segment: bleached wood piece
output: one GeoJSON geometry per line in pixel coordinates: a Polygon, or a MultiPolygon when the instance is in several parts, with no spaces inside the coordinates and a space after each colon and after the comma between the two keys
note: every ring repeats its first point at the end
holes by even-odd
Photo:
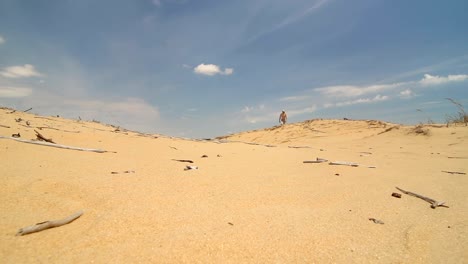
{"type": "Polygon", "coordinates": [[[46,229],[57,227],[67,224],[71,223],[72,222],[78,218],[83,214],[82,210],[78,212],[65,218],[58,220],[54,220],[42,222],[37,224],[19,229],[16,235],[17,236],[21,236],[32,233],[42,231],[46,229]]]}
{"type": "Polygon", "coordinates": [[[77,147],[54,144],[46,142],[36,141],[26,140],[17,138],[0,136],[0,139],[10,139],[25,143],[40,145],[53,147],[65,149],[75,150],[84,151],[101,153],[110,152],[110,151],[103,150],[97,149],[81,148],[77,147]]]}
{"type": "Polygon", "coordinates": [[[431,203],[431,208],[435,209],[437,207],[445,207],[449,208],[449,206],[443,205],[446,203],[443,201],[437,201],[431,198],[421,195],[417,194],[412,192],[406,191],[397,187],[395,188],[408,195],[410,195],[421,199],[427,202],[431,203]]]}
{"type": "Polygon", "coordinates": [[[321,163],[329,161],[327,160],[322,158],[318,158],[318,156],[315,161],[311,160],[313,161],[303,161],[303,163],[321,163]]]}
{"type": "Polygon", "coordinates": [[[443,171],[441,172],[452,174],[458,174],[465,175],[467,174],[463,172],[449,171],[443,171]]]}
{"type": "Polygon", "coordinates": [[[336,161],[334,162],[330,162],[329,165],[342,165],[356,167],[360,165],[358,163],[343,161],[336,161]]]}

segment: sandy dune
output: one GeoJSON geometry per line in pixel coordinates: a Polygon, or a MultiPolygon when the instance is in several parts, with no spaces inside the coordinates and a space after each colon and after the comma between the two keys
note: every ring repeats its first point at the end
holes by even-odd
{"type": "Polygon", "coordinates": [[[0,258],[2,263],[306,263],[468,263],[468,194],[468,126],[427,126],[418,128],[376,121],[315,120],[217,138],[210,141],[197,141],[137,133],[98,123],[39,116],[9,109],[0,109],[0,137],[0,156],[1,160],[0,173],[0,258]],[[80,210],[85,211],[82,216],[70,224],[22,236],[15,236],[18,229],[43,221],[61,219],[80,210]],[[102,153],[63,149],[20,142],[11,139],[12,134],[20,133],[20,140],[36,139],[35,130],[60,145],[106,150],[102,153]],[[449,207],[431,208],[428,202],[405,194],[399,199],[391,196],[397,187],[446,202],[449,207]],[[316,163],[303,163],[317,158],[358,163],[357,167],[316,163]],[[183,170],[188,165],[198,166],[199,170],[183,170]],[[374,223],[369,218],[380,220],[385,224],[374,223]],[[191,159],[194,163],[175,161],[191,159]]]}

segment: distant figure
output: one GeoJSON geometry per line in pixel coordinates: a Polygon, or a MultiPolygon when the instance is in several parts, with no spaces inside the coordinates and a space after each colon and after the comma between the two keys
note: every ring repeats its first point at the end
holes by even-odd
{"type": "Polygon", "coordinates": [[[287,119],[287,115],[283,109],[279,117],[279,122],[282,126],[283,125],[286,123],[287,119]]]}

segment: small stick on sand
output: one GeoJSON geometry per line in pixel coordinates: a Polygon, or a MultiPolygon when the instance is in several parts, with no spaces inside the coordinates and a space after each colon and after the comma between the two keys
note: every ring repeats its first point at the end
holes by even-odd
{"type": "Polygon", "coordinates": [[[61,226],[72,222],[78,218],[83,214],[82,210],[78,212],[63,219],[47,221],[35,224],[35,225],[30,226],[19,229],[16,235],[16,236],[20,236],[36,232],[39,232],[44,230],[47,229],[61,226]]]}
{"type": "Polygon", "coordinates": [[[127,173],[135,173],[135,171],[133,170],[126,170],[128,171],[118,172],[112,171],[111,174],[127,173]]]}
{"type": "Polygon", "coordinates": [[[1,125],[0,126],[0,127],[7,128],[11,128],[9,126],[1,125]]]}
{"type": "Polygon", "coordinates": [[[384,224],[384,222],[378,219],[372,218],[367,218],[371,221],[372,221],[377,224],[384,224]]]}
{"type": "Polygon", "coordinates": [[[329,165],[343,165],[347,166],[358,167],[359,165],[358,163],[343,161],[337,161],[335,162],[330,162],[329,165]]]}
{"type": "Polygon", "coordinates": [[[402,192],[408,195],[410,195],[421,199],[430,203],[431,203],[431,208],[435,209],[437,207],[445,207],[449,208],[448,206],[444,205],[446,203],[442,201],[437,201],[431,198],[427,197],[411,192],[403,190],[397,187],[395,188],[402,192]]]}
{"type": "Polygon", "coordinates": [[[467,174],[463,172],[449,171],[443,171],[441,172],[452,174],[460,174],[464,175],[467,174]]]}
{"type": "MultiPolygon", "coordinates": [[[[98,149],[92,149],[75,147],[62,145],[45,142],[35,141],[25,140],[17,138],[0,136],[0,139],[10,139],[25,143],[40,145],[53,147],[65,149],[75,150],[84,151],[95,152],[100,153],[111,152],[111,151],[102,150],[98,149]]],[[[117,152],[112,152],[114,153],[116,153],[117,152]]]]}
{"type": "Polygon", "coordinates": [[[38,132],[39,131],[34,130],[36,134],[37,139],[40,140],[55,144],[56,144],[52,139],[48,139],[43,136],[43,135],[38,132]]]}
{"type": "Polygon", "coordinates": [[[310,161],[303,161],[303,163],[321,163],[329,161],[327,160],[322,158],[318,158],[318,156],[314,162],[314,160],[310,161]]]}
{"type": "Polygon", "coordinates": [[[174,161],[183,162],[193,163],[193,161],[191,160],[185,160],[173,159],[174,161]]]}

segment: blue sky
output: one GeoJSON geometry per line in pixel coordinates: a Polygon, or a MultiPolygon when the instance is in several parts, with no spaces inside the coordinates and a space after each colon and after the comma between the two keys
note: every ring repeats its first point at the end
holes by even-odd
{"type": "Polygon", "coordinates": [[[446,115],[456,113],[456,107],[444,98],[450,97],[468,107],[468,0],[437,1],[429,0],[311,0],[307,1],[261,0],[220,1],[216,0],[37,0],[0,0],[0,105],[22,110],[32,107],[37,114],[96,120],[140,131],[195,138],[203,138],[276,125],[282,108],[288,113],[290,123],[316,118],[334,118],[375,119],[406,124],[414,124],[427,121],[444,122],[446,115]]]}

